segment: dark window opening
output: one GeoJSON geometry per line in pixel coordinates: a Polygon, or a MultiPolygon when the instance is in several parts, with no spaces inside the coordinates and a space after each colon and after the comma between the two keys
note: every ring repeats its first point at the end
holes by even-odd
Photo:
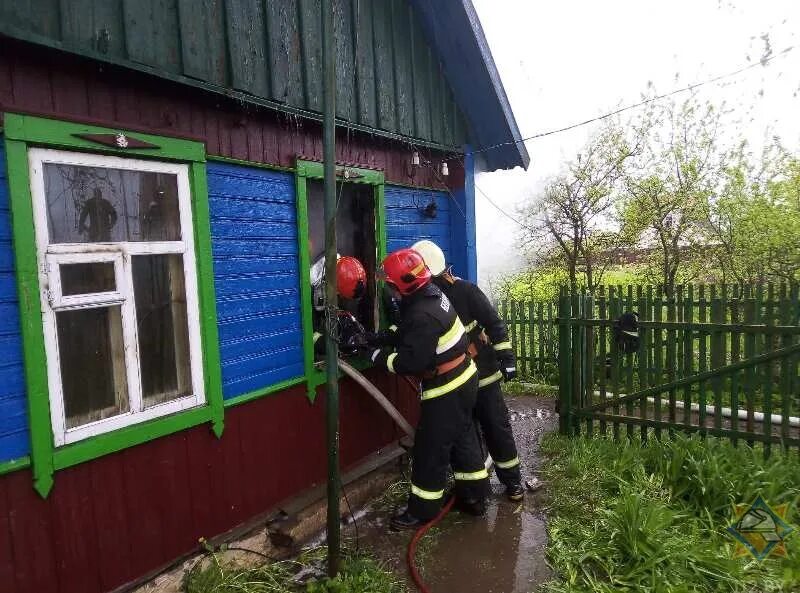
{"type": "MultiPolygon", "coordinates": [[[[364,297],[357,302],[339,298],[339,307],[354,314],[368,331],[375,331],[378,325],[378,316],[375,273],[377,261],[375,198],[373,186],[353,183],[337,183],[337,251],[340,256],[351,256],[360,260],[367,273],[367,289],[364,297]]],[[[309,249],[310,261],[312,265],[324,256],[324,215],[323,182],[319,180],[307,180],[307,200],[309,223],[309,249]]]]}

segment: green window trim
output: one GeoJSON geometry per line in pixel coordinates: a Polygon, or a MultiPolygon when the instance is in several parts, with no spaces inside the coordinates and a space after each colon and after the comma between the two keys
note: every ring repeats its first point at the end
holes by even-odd
{"type": "MultiPolygon", "coordinates": [[[[4,130],[21,327],[31,445],[30,462],[36,491],[45,498],[53,486],[55,471],[201,424],[208,423],[218,438],[224,429],[224,411],[210,235],[210,226],[204,145],[198,142],[11,113],[4,113],[4,130]],[[193,221],[203,375],[206,399],[205,405],[129,426],[57,448],[54,444],[50,413],[44,334],[41,310],[34,219],[29,177],[28,154],[29,145],[118,156],[183,162],[188,164],[193,221]],[[80,137],[89,134],[120,134],[151,145],[143,148],[125,148],[105,145],[80,137]]],[[[21,459],[0,465],[0,473],[24,467],[21,459]]]]}
{"type": "MultiPolygon", "coordinates": [[[[308,399],[313,403],[316,397],[317,388],[325,383],[325,372],[315,365],[313,342],[313,320],[311,287],[310,283],[309,226],[307,196],[307,180],[321,180],[324,176],[322,162],[298,159],[296,163],[296,185],[299,263],[300,267],[300,283],[301,315],[303,331],[304,367],[308,399]]],[[[385,175],[382,171],[342,165],[337,167],[337,178],[352,183],[373,186],[373,195],[375,202],[377,261],[382,261],[386,253],[385,175]]],[[[361,370],[371,366],[367,361],[354,365],[361,370]]]]}

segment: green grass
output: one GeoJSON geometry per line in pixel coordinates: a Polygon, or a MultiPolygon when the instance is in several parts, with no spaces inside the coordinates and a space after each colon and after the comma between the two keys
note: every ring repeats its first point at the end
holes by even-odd
{"type": "Polygon", "coordinates": [[[270,562],[256,568],[246,568],[226,565],[217,553],[211,554],[201,566],[189,572],[184,583],[184,592],[189,593],[408,593],[405,585],[379,562],[368,554],[361,552],[345,552],[340,573],[335,579],[318,576],[304,582],[298,577],[309,570],[316,575],[324,574],[325,562],[325,547],[307,550],[296,559],[270,562]]]}
{"type": "Polygon", "coordinates": [[[502,389],[503,393],[509,395],[535,395],[535,396],[552,398],[558,396],[558,387],[553,385],[531,382],[524,379],[502,383],[502,389]]]}
{"type": "Polygon", "coordinates": [[[724,531],[731,522],[732,504],[751,502],[759,492],[769,504],[790,503],[789,521],[797,526],[800,497],[800,464],[796,452],[784,457],[776,454],[765,462],[759,452],[746,447],[734,448],[729,442],[680,436],[673,440],[650,440],[648,444],[617,442],[602,437],[569,439],[552,434],[542,441],[542,452],[550,458],[543,466],[543,478],[550,483],[547,557],[558,578],[543,586],[548,592],[759,592],[800,591],[800,536],[796,533],[787,539],[788,559],[768,559],[760,564],[752,559],[733,559],[734,540],[724,531]]]}

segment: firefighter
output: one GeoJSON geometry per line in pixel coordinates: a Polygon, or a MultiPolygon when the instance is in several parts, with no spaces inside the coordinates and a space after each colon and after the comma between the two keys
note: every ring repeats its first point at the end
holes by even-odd
{"type": "Polygon", "coordinates": [[[454,472],[456,501],[458,510],[478,516],[485,514],[485,500],[488,489],[488,479],[472,417],[477,393],[477,368],[467,353],[468,339],[462,323],[448,299],[431,281],[431,274],[419,253],[410,249],[402,249],[387,255],[382,264],[383,279],[399,292],[401,313],[392,348],[376,348],[370,357],[375,364],[393,373],[417,376],[421,381],[420,419],[416,431],[412,454],[411,492],[406,510],[391,519],[393,529],[417,528],[433,518],[442,506],[450,464],[454,472]]]}
{"type": "MultiPolygon", "coordinates": [[[[362,298],[366,289],[366,271],[359,260],[350,256],[341,256],[337,255],[336,275],[337,291],[339,297],[352,301],[362,298]]],[[[312,266],[310,274],[311,278],[313,305],[313,325],[314,329],[313,338],[315,356],[322,356],[325,352],[325,341],[323,337],[325,328],[325,296],[324,255],[312,266]]],[[[337,315],[337,336],[342,354],[353,354],[357,351],[356,336],[364,334],[364,329],[352,313],[344,309],[341,302],[337,315]]]]}
{"type": "Polygon", "coordinates": [[[509,418],[508,410],[501,389],[501,379],[511,380],[516,377],[516,359],[508,336],[507,327],[480,288],[474,284],[455,277],[446,265],[443,251],[433,241],[421,240],[411,247],[422,255],[433,276],[433,282],[447,295],[465,326],[470,340],[469,351],[477,363],[479,374],[479,386],[475,415],[481,428],[488,450],[494,462],[498,479],[505,485],[507,497],[512,501],[521,501],[525,493],[521,483],[520,463],[509,418]]]}

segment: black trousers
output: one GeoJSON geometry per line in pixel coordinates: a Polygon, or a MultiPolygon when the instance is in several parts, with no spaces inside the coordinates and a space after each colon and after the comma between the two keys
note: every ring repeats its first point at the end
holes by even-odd
{"type": "Polygon", "coordinates": [[[520,465],[516,446],[509,418],[509,413],[501,390],[501,381],[497,380],[479,389],[475,411],[475,415],[480,427],[489,452],[495,464],[495,469],[498,479],[505,485],[519,484],[521,480],[520,465]]]}
{"type": "Polygon", "coordinates": [[[477,397],[477,372],[472,378],[459,388],[438,397],[422,401],[419,421],[416,431],[412,455],[413,462],[408,510],[414,516],[423,520],[431,520],[441,508],[447,483],[448,468],[452,465],[455,478],[455,495],[463,500],[485,499],[488,491],[488,478],[480,445],[474,425],[473,412],[477,397]]]}

